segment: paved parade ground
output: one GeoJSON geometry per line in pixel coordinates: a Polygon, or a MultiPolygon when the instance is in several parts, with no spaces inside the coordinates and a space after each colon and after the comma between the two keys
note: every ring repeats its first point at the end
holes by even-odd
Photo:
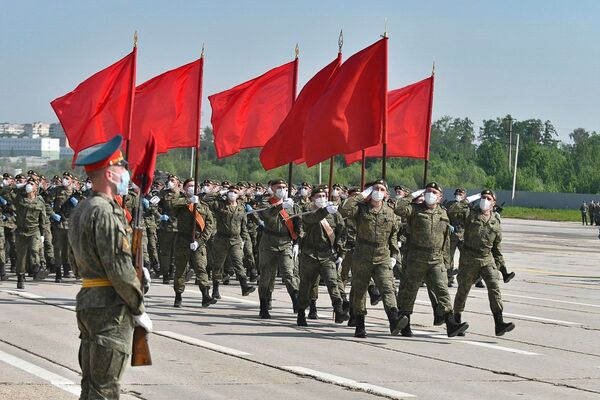
{"type": "MultiPolygon", "coordinates": [[[[238,285],[222,286],[223,299],[210,308],[202,308],[198,288],[190,285],[184,294],[182,309],[173,308],[173,288],[156,280],[149,292],[147,310],[154,323],[155,332],[150,339],[153,367],[127,368],[123,379],[122,398],[159,399],[396,399],[405,398],[428,399],[595,399],[600,398],[600,246],[597,228],[568,223],[503,220],[503,246],[508,268],[516,272],[516,278],[508,284],[501,284],[506,320],[516,323],[516,329],[502,337],[496,337],[485,289],[472,289],[463,317],[471,326],[465,337],[447,338],[443,327],[434,327],[430,303],[424,288],[420,290],[412,322],[415,338],[390,337],[382,304],[369,308],[366,339],[353,338],[354,329],[333,323],[331,306],[325,287],[320,287],[319,321],[308,321],[309,328],[297,328],[285,287],[279,283],[275,289],[271,321],[258,319],[258,294],[242,297],[238,285]]],[[[11,281],[0,282],[0,399],[75,399],[79,392],[78,335],[74,309],[79,283],[72,279],[57,285],[50,280],[40,283],[28,281],[25,291],[17,291],[15,276],[11,273],[11,281]]]]}

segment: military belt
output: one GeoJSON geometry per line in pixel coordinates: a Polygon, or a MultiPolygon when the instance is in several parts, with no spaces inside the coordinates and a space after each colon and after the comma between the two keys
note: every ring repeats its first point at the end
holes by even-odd
{"type": "Polygon", "coordinates": [[[99,278],[97,279],[89,279],[83,278],[82,281],[82,287],[84,288],[101,287],[108,287],[112,286],[112,282],[110,280],[106,279],[99,278]]]}

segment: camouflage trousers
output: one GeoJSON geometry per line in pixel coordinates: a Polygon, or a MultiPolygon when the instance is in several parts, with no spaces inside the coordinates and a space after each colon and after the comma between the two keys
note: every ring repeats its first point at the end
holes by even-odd
{"type": "Polygon", "coordinates": [[[55,263],[57,268],[64,266],[65,273],[70,270],[69,262],[68,257],[68,230],[60,228],[54,228],[52,231],[52,238],[53,242],[55,263]]]}
{"type": "Polygon", "coordinates": [[[16,267],[16,235],[15,230],[16,229],[4,226],[3,231],[4,229],[5,247],[6,256],[11,263],[11,270],[14,270],[16,267]]]}
{"type": "Polygon", "coordinates": [[[299,274],[300,280],[298,294],[298,305],[299,309],[307,309],[310,303],[310,300],[314,300],[311,293],[316,283],[318,291],[319,276],[323,279],[327,287],[332,304],[338,303],[342,301],[338,288],[336,267],[334,261],[330,258],[319,258],[302,252],[299,256],[299,274]]]}
{"type": "MultiPolygon", "coordinates": [[[[174,261],[174,245],[177,232],[173,232],[162,230],[158,236],[159,242],[160,268],[164,278],[165,276],[166,278],[171,271],[174,261]]],[[[187,244],[189,251],[189,245],[190,239],[187,244]]]]}
{"type": "Polygon", "coordinates": [[[360,259],[355,257],[352,261],[352,291],[351,298],[353,311],[355,315],[366,315],[366,296],[371,279],[373,279],[382,297],[385,309],[397,308],[394,285],[394,278],[390,261],[374,264],[370,260],[360,259]]]}
{"type": "Polygon", "coordinates": [[[157,268],[159,264],[158,241],[158,238],[156,228],[146,228],[147,244],[147,252],[149,260],[150,266],[154,268],[157,268]]]}
{"type": "Polygon", "coordinates": [[[16,235],[16,252],[17,256],[16,265],[16,274],[23,274],[28,270],[34,274],[41,267],[40,252],[40,236],[37,232],[32,235],[24,235],[17,232],[16,235]]]}
{"type": "Polygon", "coordinates": [[[291,296],[298,291],[298,280],[294,272],[294,263],[292,257],[292,246],[290,241],[290,245],[281,250],[273,250],[262,247],[259,248],[260,262],[259,298],[263,299],[269,299],[273,291],[278,268],[280,269],[288,294],[291,296]]]}
{"type": "Polygon", "coordinates": [[[408,260],[404,263],[398,295],[398,301],[399,311],[406,315],[412,314],[417,294],[422,282],[425,281],[428,289],[430,289],[437,299],[437,308],[436,313],[445,314],[452,312],[452,305],[448,289],[448,282],[446,268],[443,263],[433,264],[412,260],[408,260]]]}
{"type": "Polygon", "coordinates": [[[120,380],[131,352],[134,326],[132,316],[124,305],[111,308],[91,309],[77,311],[77,319],[80,335],[79,362],[82,374],[80,399],[85,400],[108,399],[118,399],[120,394],[120,380]]]}
{"type": "MultiPolygon", "coordinates": [[[[5,264],[6,266],[5,259],[5,242],[4,229],[1,225],[0,228],[0,275],[3,276],[5,275],[5,264]]],[[[0,217],[1,219],[1,214],[0,217]]]]}
{"type": "Polygon", "coordinates": [[[195,252],[190,249],[191,235],[177,234],[174,247],[175,257],[174,289],[176,293],[183,293],[185,289],[185,274],[187,263],[195,271],[196,277],[196,283],[202,288],[209,287],[208,275],[206,270],[207,262],[206,247],[202,240],[198,239],[199,247],[195,252]]]}
{"type": "Polygon", "coordinates": [[[459,284],[454,303],[454,313],[463,313],[468,295],[472,286],[480,275],[485,282],[491,311],[495,314],[503,311],[503,307],[499,284],[498,271],[493,261],[482,266],[479,261],[474,262],[465,255],[461,255],[459,264],[458,283],[459,284]]]}
{"type": "Polygon", "coordinates": [[[213,282],[218,282],[222,280],[225,263],[228,257],[238,280],[245,279],[247,278],[243,264],[244,253],[243,248],[243,243],[240,237],[234,238],[224,237],[216,235],[214,239],[212,248],[213,254],[213,265],[212,278],[213,282]]]}

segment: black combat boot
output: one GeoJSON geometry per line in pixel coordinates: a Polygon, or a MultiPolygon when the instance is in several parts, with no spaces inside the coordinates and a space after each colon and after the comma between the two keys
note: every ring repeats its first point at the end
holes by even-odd
{"type": "Polygon", "coordinates": [[[506,333],[511,331],[515,328],[515,324],[511,322],[504,322],[503,319],[502,312],[499,312],[494,314],[495,328],[495,332],[496,336],[502,336],[506,333]]]}
{"type": "Polygon", "coordinates": [[[55,270],[55,283],[62,283],[62,271],[60,266],[57,266],[55,270]]]}
{"type": "Polygon", "coordinates": [[[163,275],[163,284],[168,285],[170,284],[169,274],[166,271],[163,275]]]}
{"type": "Polygon", "coordinates": [[[203,287],[199,285],[200,290],[202,295],[202,307],[207,307],[209,306],[217,303],[217,299],[212,298],[209,292],[209,287],[203,287]]]}
{"type": "Polygon", "coordinates": [[[25,285],[25,278],[24,274],[18,274],[17,277],[17,289],[24,289],[25,285]]]}
{"type": "Polygon", "coordinates": [[[349,319],[347,325],[347,326],[351,327],[355,327],[356,325],[356,315],[355,315],[352,307],[350,305],[349,310],[349,319]]]}
{"type": "Polygon", "coordinates": [[[176,308],[180,308],[182,303],[182,297],[181,293],[176,293],[175,296],[174,307],[176,308]]]}
{"type": "Polygon", "coordinates": [[[44,268],[38,266],[35,272],[34,273],[33,280],[36,281],[43,281],[48,275],[48,271],[44,268]]]}
{"type": "Polygon", "coordinates": [[[299,312],[298,311],[298,291],[296,290],[294,290],[291,296],[293,311],[295,313],[299,312]]]}
{"type": "Polygon", "coordinates": [[[475,287],[480,288],[485,288],[485,286],[481,277],[479,277],[475,283],[475,287]]]}
{"type": "Polygon", "coordinates": [[[256,282],[258,277],[258,275],[257,271],[255,267],[250,267],[252,268],[249,268],[248,274],[250,282],[256,282]]]}
{"type": "Polygon", "coordinates": [[[348,320],[349,320],[349,316],[343,309],[341,300],[338,300],[333,303],[334,319],[334,320],[336,324],[340,324],[348,320]]]}
{"type": "Polygon", "coordinates": [[[297,319],[297,326],[301,326],[304,327],[308,326],[306,319],[305,310],[306,309],[300,309],[298,310],[297,319]]]}
{"type": "Polygon", "coordinates": [[[437,301],[433,302],[433,299],[432,301],[432,306],[434,318],[433,323],[434,326],[439,326],[443,324],[445,320],[444,317],[443,313],[440,313],[437,301]]]}
{"type": "MultiPolygon", "coordinates": [[[[8,276],[6,273],[5,268],[5,264],[1,264],[3,265],[0,265],[0,279],[1,281],[5,281],[8,280],[8,276]]],[[[1,229],[3,229],[4,228],[0,228],[1,229]]]]}
{"type": "Polygon", "coordinates": [[[260,310],[259,315],[261,319],[270,319],[271,317],[268,310],[267,306],[268,300],[263,298],[260,298],[260,310]]]}
{"type": "Polygon", "coordinates": [[[398,335],[403,328],[405,328],[408,323],[408,318],[403,315],[398,315],[398,308],[392,308],[388,310],[387,309],[386,313],[388,317],[390,332],[394,336],[398,335]]]}
{"type": "Polygon", "coordinates": [[[188,268],[185,274],[185,282],[187,282],[191,281],[191,279],[195,277],[195,272],[193,268],[188,268]]]}
{"type": "Polygon", "coordinates": [[[223,280],[223,285],[229,285],[230,281],[230,277],[228,273],[224,273],[223,280]]]}
{"type": "Polygon", "coordinates": [[[513,272],[508,273],[506,266],[502,265],[499,269],[502,275],[504,283],[508,283],[509,282],[515,277],[515,273],[513,272]]]}
{"type": "Polygon", "coordinates": [[[270,293],[268,298],[267,301],[267,308],[269,311],[272,310],[272,293],[270,293]]]}
{"type": "Polygon", "coordinates": [[[70,265],[71,264],[65,263],[63,265],[63,278],[71,278],[71,269],[70,265]]]}
{"type": "Polygon", "coordinates": [[[242,292],[242,296],[247,296],[253,292],[254,292],[256,288],[254,286],[248,285],[247,280],[246,278],[240,278],[240,284],[242,292]]]}
{"type": "Polygon", "coordinates": [[[445,319],[447,330],[447,336],[452,337],[456,336],[461,333],[463,333],[467,330],[469,326],[467,322],[461,323],[456,322],[452,313],[445,314],[445,319]]]}
{"type": "MultiPolygon", "coordinates": [[[[462,323],[461,318],[461,313],[455,313],[454,316],[454,320],[457,324],[461,324],[462,323]]],[[[461,332],[456,335],[459,336],[464,337],[465,335],[465,333],[463,332],[461,332]]]]}
{"type": "Polygon", "coordinates": [[[368,288],[368,292],[370,299],[370,304],[374,306],[378,304],[381,300],[381,295],[378,289],[375,285],[369,285],[368,288]]]}
{"type": "Polygon", "coordinates": [[[310,319],[314,320],[318,319],[317,311],[316,300],[310,300],[310,304],[309,308],[308,319],[310,319]]]}
{"type": "Polygon", "coordinates": [[[364,338],[368,335],[366,335],[365,324],[365,316],[363,315],[357,315],[356,318],[356,323],[355,332],[354,336],[357,338],[364,338]]]}
{"type": "Polygon", "coordinates": [[[455,281],[454,277],[450,277],[449,275],[448,280],[448,288],[453,288],[455,283],[455,281]]]}
{"type": "Polygon", "coordinates": [[[400,334],[404,337],[413,337],[414,335],[411,329],[410,322],[410,315],[405,315],[406,319],[407,317],[407,322],[405,326],[400,332],[400,334]]]}
{"type": "Polygon", "coordinates": [[[221,297],[219,291],[219,282],[217,281],[213,281],[212,298],[217,299],[221,299],[221,297]]]}

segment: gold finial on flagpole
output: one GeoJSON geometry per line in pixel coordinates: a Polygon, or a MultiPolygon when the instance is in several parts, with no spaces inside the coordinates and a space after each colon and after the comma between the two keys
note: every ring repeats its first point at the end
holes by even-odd
{"type": "Polygon", "coordinates": [[[295,52],[295,58],[297,59],[299,56],[299,47],[298,42],[295,47],[294,54],[295,52]]]}
{"type": "Polygon", "coordinates": [[[435,75],[435,61],[433,61],[432,72],[432,76],[435,75]]]}
{"type": "Polygon", "coordinates": [[[339,54],[340,52],[341,54],[343,45],[344,42],[343,31],[341,28],[338,41],[339,54]]]}
{"type": "Polygon", "coordinates": [[[382,38],[388,38],[388,21],[387,17],[385,17],[384,22],[384,32],[382,36],[382,38]]]}
{"type": "Polygon", "coordinates": [[[203,43],[201,53],[201,58],[204,58],[205,49],[205,45],[203,41],[203,43]]]}
{"type": "Polygon", "coordinates": [[[135,48],[137,47],[138,39],[138,35],[137,31],[138,30],[134,31],[134,35],[133,40],[134,38],[133,47],[135,48]]]}

